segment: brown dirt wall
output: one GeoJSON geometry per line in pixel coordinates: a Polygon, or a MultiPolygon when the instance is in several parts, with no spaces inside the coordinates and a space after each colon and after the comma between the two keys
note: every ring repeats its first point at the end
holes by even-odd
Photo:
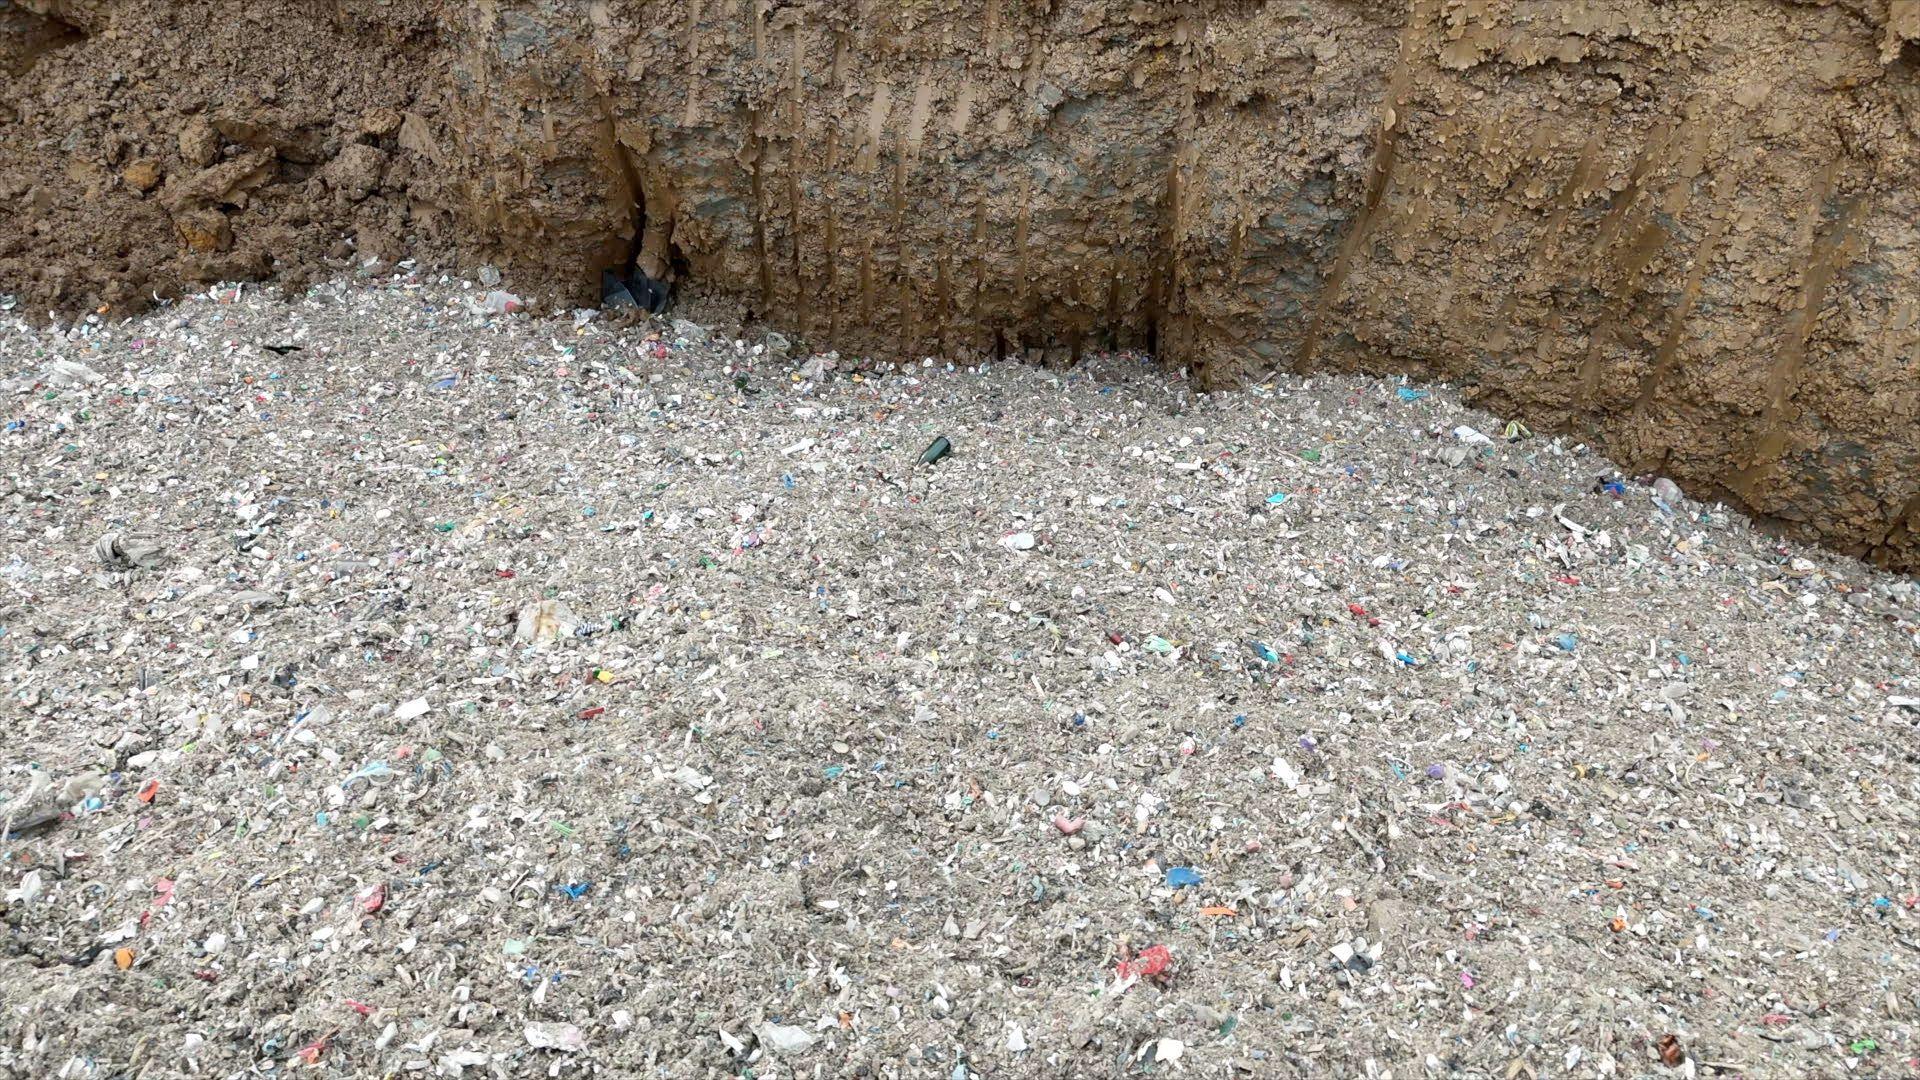
{"type": "Polygon", "coordinates": [[[1011,351],[1048,364],[1108,346],[1145,346],[1217,386],[1284,369],[1360,369],[1459,382],[1496,411],[1597,441],[1629,469],[1659,473],[1889,566],[1920,565],[1920,1],[1702,2],[1507,0],[1196,2],[989,0],[484,0],[463,4],[390,0],[0,0],[0,285],[34,311],[127,310],[192,282],[376,270],[398,258],[502,267],[514,288],[553,304],[592,302],[600,268],[630,266],[739,299],[755,315],[821,345],[898,356],[1011,351]]]}

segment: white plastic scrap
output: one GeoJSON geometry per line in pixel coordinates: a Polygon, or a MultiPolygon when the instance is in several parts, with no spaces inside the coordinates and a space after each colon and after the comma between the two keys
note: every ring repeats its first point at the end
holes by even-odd
{"type": "Polygon", "coordinates": [[[581,1029],[572,1024],[548,1022],[528,1022],[523,1033],[528,1045],[536,1049],[551,1049],[566,1053],[578,1053],[586,1048],[585,1036],[581,1029]]]}
{"type": "Polygon", "coordinates": [[[1297,769],[1285,757],[1276,757],[1273,762],[1272,769],[1274,775],[1290,791],[1294,791],[1299,788],[1301,777],[1297,769]]]}
{"type": "Polygon", "coordinates": [[[702,791],[713,783],[713,778],[690,766],[682,765],[675,769],[672,774],[672,778],[690,791],[695,792],[702,791]]]}
{"type": "Polygon", "coordinates": [[[1186,1053],[1186,1045],[1183,1041],[1168,1037],[1158,1037],[1143,1044],[1135,1054],[1134,1061],[1138,1064],[1169,1063],[1177,1061],[1186,1053]]]}
{"type": "Polygon", "coordinates": [[[56,359],[48,363],[43,376],[48,385],[63,389],[84,387],[104,382],[106,377],[84,363],[73,361],[56,359]]]}
{"type": "Polygon", "coordinates": [[[45,890],[41,870],[36,869],[27,872],[21,879],[20,884],[6,893],[6,900],[10,903],[31,903],[40,897],[45,890]]]}
{"type": "Polygon", "coordinates": [[[751,1029],[761,1044],[776,1052],[783,1053],[800,1053],[811,1047],[817,1040],[816,1036],[802,1027],[762,1022],[751,1029]]]}

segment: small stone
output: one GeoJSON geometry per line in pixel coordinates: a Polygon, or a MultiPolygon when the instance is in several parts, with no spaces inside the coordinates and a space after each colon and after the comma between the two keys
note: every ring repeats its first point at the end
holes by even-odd
{"type": "Polygon", "coordinates": [[[382,137],[390,135],[397,131],[402,121],[402,116],[397,110],[383,106],[369,110],[360,117],[359,129],[364,134],[382,137]]]}
{"type": "Polygon", "coordinates": [[[219,155],[219,136],[210,123],[203,117],[195,117],[184,125],[177,136],[180,155],[188,164],[200,168],[211,166],[219,155]]]}
{"type": "Polygon", "coordinates": [[[157,161],[143,158],[130,163],[122,172],[122,180],[130,187],[143,193],[149,192],[158,187],[162,178],[161,168],[157,161]]]}
{"type": "Polygon", "coordinates": [[[186,212],[174,217],[174,223],[177,234],[190,251],[203,254],[224,251],[231,247],[233,238],[230,225],[225,215],[213,208],[186,212]]]}
{"type": "Polygon", "coordinates": [[[359,203],[372,195],[380,186],[388,156],[377,148],[361,143],[355,143],[347,146],[319,172],[320,176],[339,197],[349,203],[359,203]]]}

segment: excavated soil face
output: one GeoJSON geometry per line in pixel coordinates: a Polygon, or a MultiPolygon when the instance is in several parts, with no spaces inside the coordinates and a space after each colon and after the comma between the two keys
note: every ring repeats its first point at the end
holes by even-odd
{"type": "Polygon", "coordinates": [[[1920,190],[1920,4],[1865,0],[1834,3],[1266,2],[605,0],[466,3],[0,0],[0,63],[11,76],[0,110],[0,284],[37,308],[126,307],[185,282],[342,268],[405,255],[503,266],[512,287],[555,303],[591,303],[601,269],[634,267],[744,299],[756,314],[822,345],[905,356],[978,350],[1062,363],[1087,346],[1148,346],[1215,385],[1315,367],[1393,371],[1462,383],[1489,408],[1602,441],[1613,456],[1890,566],[1920,567],[1920,190]]]}

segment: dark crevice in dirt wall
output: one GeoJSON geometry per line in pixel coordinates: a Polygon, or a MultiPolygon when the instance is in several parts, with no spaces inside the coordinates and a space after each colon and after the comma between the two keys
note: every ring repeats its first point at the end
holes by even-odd
{"type": "Polygon", "coordinates": [[[647,214],[644,185],[629,148],[620,141],[612,111],[603,104],[603,146],[612,164],[611,179],[616,183],[612,199],[615,206],[626,206],[628,217],[626,227],[610,241],[606,259],[590,270],[597,288],[600,270],[612,270],[623,277],[630,277],[639,266],[644,246],[647,214]]]}

